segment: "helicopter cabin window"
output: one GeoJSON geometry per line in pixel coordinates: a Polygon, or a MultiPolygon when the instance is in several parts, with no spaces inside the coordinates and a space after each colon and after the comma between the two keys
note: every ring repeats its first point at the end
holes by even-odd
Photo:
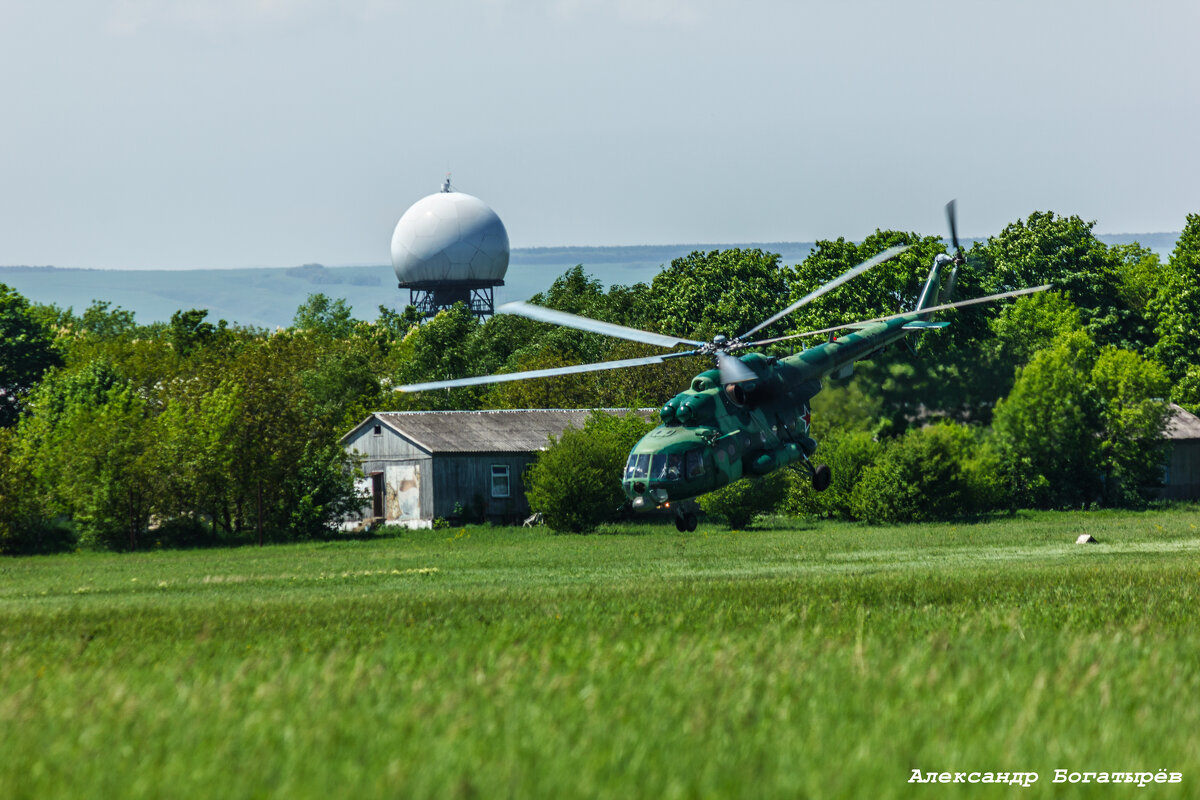
{"type": "Polygon", "coordinates": [[[686,476],[690,480],[703,476],[705,472],[704,466],[703,453],[702,449],[697,448],[686,452],[686,476]]]}
{"type": "Polygon", "coordinates": [[[682,478],[683,470],[683,455],[678,453],[654,454],[651,459],[650,478],[657,481],[676,481],[682,478]]]}
{"type": "Polygon", "coordinates": [[[510,467],[507,465],[491,465],[491,496],[494,498],[506,498],[510,496],[510,467]]]}
{"type": "Polygon", "coordinates": [[[649,474],[650,462],[650,456],[647,454],[631,454],[627,463],[625,477],[627,480],[647,478],[649,474]]]}

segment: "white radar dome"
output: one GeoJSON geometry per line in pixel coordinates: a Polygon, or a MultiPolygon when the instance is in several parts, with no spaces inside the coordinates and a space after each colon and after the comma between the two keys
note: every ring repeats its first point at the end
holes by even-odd
{"type": "Polygon", "coordinates": [[[411,206],[398,221],[391,242],[392,263],[400,286],[433,288],[438,285],[502,285],[509,261],[509,242],[505,227],[493,210],[475,196],[455,191],[443,191],[423,198],[411,206]]]}

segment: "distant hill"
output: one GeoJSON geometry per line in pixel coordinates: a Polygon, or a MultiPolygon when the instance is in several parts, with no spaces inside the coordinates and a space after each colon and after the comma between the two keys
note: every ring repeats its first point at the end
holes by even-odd
{"type": "MultiPolygon", "coordinates": [[[[51,303],[81,311],[97,299],[133,311],[140,323],[167,321],[176,310],[193,308],[208,309],[210,319],[268,328],[289,326],[297,308],[314,292],[347,300],[358,318],[375,319],[380,305],[398,310],[408,304],[408,292],[397,288],[391,265],[326,267],[316,263],[296,267],[193,270],[105,270],[22,266],[0,267],[0,280],[36,303],[51,303]]],[[[803,241],[741,244],[696,244],[600,247],[517,248],[512,251],[505,286],[496,289],[496,303],[527,299],[546,288],[567,269],[580,263],[606,286],[650,281],[662,266],[691,252],[737,247],[758,248],[779,254],[786,265],[801,262],[814,245],[803,241]]],[[[1098,235],[1101,240],[1111,244],[1137,241],[1167,257],[1179,233],[1098,235]]]]}

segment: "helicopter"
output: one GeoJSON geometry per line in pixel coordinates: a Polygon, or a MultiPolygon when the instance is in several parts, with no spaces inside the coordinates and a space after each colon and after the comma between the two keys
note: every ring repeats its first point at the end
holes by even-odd
{"type": "Polygon", "coordinates": [[[848,378],[856,363],[913,334],[946,328],[950,322],[930,320],[935,312],[1048,290],[1049,284],[951,303],[958,268],[966,261],[957,236],[954,200],[945,206],[955,255],[937,254],[913,310],[776,338],[751,339],[757,334],[817,298],[907,250],[907,246],[894,246],[859,264],[734,338],[718,335],[706,342],[625,327],[519,301],[501,305],[495,311],[667,348],[691,347],[646,357],[399,386],[395,390],[409,392],[475,385],[649,365],[677,358],[706,357],[715,360],[715,367],[695,375],[687,388],[666,402],[659,411],[660,424],[640,439],[629,454],[621,485],[632,510],[674,507],[677,530],[694,532],[698,523],[693,499],[745,477],[759,477],[790,465],[806,470],[814,490],[823,492],[833,479],[829,466],[811,462],[819,444],[810,434],[810,403],[827,377],[848,378]],[[828,340],[785,357],[744,351],[789,340],[824,335],[828,340]],[[943,292],[941,273],[949,267],[943,292]]]}

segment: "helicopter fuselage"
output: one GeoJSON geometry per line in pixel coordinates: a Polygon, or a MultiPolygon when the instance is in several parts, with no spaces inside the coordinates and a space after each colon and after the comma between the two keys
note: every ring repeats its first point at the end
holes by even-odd
{"type": "Polygon", "coordinates": [[[823,379],[833,374],[847,376],[855,363],[905,336],[912,326],[928,316],[917,312],[897,319],[866,325],[854,332],[783,358],[754,353],[739,357],[756,374],[757,380],[722,385],[716,368],[696,375],[688,388],[667,402],[660,410],[661,423],[638,442],[630,453],[623,478],[623,490],[635,509],[656,508],[701,495],[749,475],[760,476],[797,461],[806,461],[817,450],[817,443],[809,433],[811,398],[820,391],[823,379]]]}

